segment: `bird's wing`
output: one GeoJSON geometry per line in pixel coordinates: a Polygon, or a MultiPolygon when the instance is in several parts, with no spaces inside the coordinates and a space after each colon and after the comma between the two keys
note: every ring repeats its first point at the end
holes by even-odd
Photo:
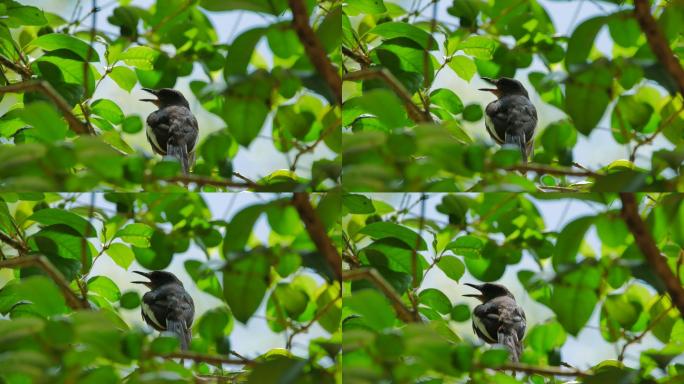
{"type": "Polygon", "coordinates": [[[497,332],[500,324],[498,307],[490,301],[479,305],[475,307],[473,315],[473,326],[480,337],[485,341],[489,343],[496,343],[498,339],[497,332]]]}
{"type": "Polygon", "coordinates": [[[537,123],[537,116],[536,109],[528,99],[522,96],[515,95],[504,99],[503,107],[502,109],[506,111],[504,123],[508,129],[508,133],[513,134],[524,134],[526,143],[532,139],[537,123]]]}
{"type": "Polygon", "coordinates": [[[487,131],[494,141],[499,144],[504,144],[505,134],[506,114],[502,107],[500,102],[497,100],[488,104],[485,111],[485,124],[487,131]]]}
{"type": "Polygon", "coordinates": [[[167,142],[169,138],[169,132],[170,128],[169,117],[163,110],[157,110],[149,115],[146,120],[147,124],[146,132],[147,138],[151,145],[155,153],[162,155],[166,155],[167,142]]]}

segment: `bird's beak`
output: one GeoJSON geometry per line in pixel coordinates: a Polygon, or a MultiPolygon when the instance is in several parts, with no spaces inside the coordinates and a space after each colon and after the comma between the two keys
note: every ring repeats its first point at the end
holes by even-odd
{"type": "MultiPolygon", "coordinates": [[[[482,294],[465,294],[464,297],[473,297],[478,299],[482,301],[484,301],[484,295],[482,294]]],[[[481,286],[476,284],[466,283],[464,283],[464,284],[474,288],[481,292],[481,286]]]]}
{"type": "MultiPolygon", "coordinates": [[[[159,105],[159,101],[156,97],[155,99],[140,99],[140,101],[152,102],[153,103],[158,106],[159,105]]],[[[142,88],[142,90],[143,90],[156,96],[157,96],[157,91],[153,89],[147,88],[142,88]]]]}
{"type": "MultiPolygon", "coordinates": [[[[151,283],[151,281],[134,281],[131,283],[137,284],[141,284],[145,285],[149,287],[151,283]]],[[[149,274],[144,272],[138,271],[134,271],[132,272],[143,276],[149,279],[150,278],[149,274]]]]}
{"type": "MultiPolygon", "coordinates": [[[[500,91],[499,92],[498,88],[481,88],[477,90],[484,91],[486,91],[491,92],[498,96],[500,91]]],[[[482,79],[491,84],[495,86],[497,85],[497,81],[494,79],[489,78],[485,77],[482,77],[482,79]]]]}

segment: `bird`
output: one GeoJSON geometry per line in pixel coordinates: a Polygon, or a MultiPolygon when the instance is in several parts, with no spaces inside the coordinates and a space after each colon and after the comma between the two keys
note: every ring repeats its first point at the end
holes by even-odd
{"type": "Polygon", "coordinates": [[[146,88],[141,89],[154,95],[157,99],[140,99],[140,101],[152,102],[159,108],[147,117],[147,127],[146,132],[148,141],[151,145],[154,152],[163,156],[169,155],[179,159],[184,174],[188,174],[195,161],[195,147],[197,143],[199,127],[195,117],[190,110],[189,103],[180,91],[169,88],[154,89],[146,88]]]}
{"type": "Polygon", "coordinates": [[[526,328],[526,318],[524,310],[517,303],[512,293],[504,285],[492,283],[476,284],[464,283],[480,291],[480,294],[467,294],[462,296],[478,298],[481,302],[473,311],[472,324],[473,330],[480,339],[490,344],[502,344],[509,352],[511,362],[518,362],[523,349],[522,342],[526,328]]]}
{"type": "Polygon", "coordinates": [[[164,271],[153,271],[149,272],[133,271],[145,277],[150,281],[135,281],[131,283],[142,284],[151,289],[142,296],[141,313],[144,321],[149,325],[160,332],[167,331],[174,333],[178,336],[180,342],[181,350],[187,350],[191,340],[191,327],[194,317],[194,303],[191,297],[184,288],[182,283],[174,274],[164,271]]]}
{"type": "Polygon", "coordinates": [[[521,83],[515,79],[504,77],[498,79],[482,78],[497,88],[480,88],[479,91],[488,91],[497,96],[497,100],[488,104],[485,110],[485,124],[487,131],[494,141],[500,145],[509,144],[517,146],[520,150],[524,165],[533,154],[535,128],[537,124],[537,112],[529,97],[528,93],[521,83]]]}

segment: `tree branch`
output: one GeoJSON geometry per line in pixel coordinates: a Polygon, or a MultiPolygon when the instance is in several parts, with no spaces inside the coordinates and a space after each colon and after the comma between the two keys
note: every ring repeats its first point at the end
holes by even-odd
{"type": "Polygon", "coordinates": [[[23,80],[27,80],[31,78],[31,72],[27,68],[17,64],[4,57],[0,55],[0,64],[1,64],[10,69],[21,76],[23,80]]]}
{"type": "Polygon", "coordinates": [[[684,70],[671,49],[669,43],[650,12],[649,0],[634,0],[635,7],[634,12],[635,17],[645,35],[651,49],[665,69],[672,77],[678,85],[680,95],[684,95],[684,70]]]}
{"type": "Polygon", "coordinates": [[[25,245],[25,244],[14,239],[8,235],[3,232],[0,232],[0,241],[1,241],[9,245],[18,251],[19,255],[22,255],[28,252],[28,250],[25,245]]]}
{"type": "Polygon", "coordinates": [[[360,65],[362,69],[366,69],[367,68],[371,65],[371,61],[370,60],[367,56],[360,54],[359,54],[348,48],[344,46],[342,46],[342,53],[346,56],[350,57],[352,59],[360,65]]]}
{"type": "MultiPolygon", "coordinates": [[[[562,376],[585,377],[590,376],[592,372],[587,372],[576,369],[563,369],[559,367],[548,366],[548,367],[535,366],[521,363],[506,363],[495,368],[498,370],[504,370],[520,372],[531,374],[536,374],[552,376],[562,376]]],[[[485,367],[478,366],[478,368],[483,368],[485,367]]]]}
{"type": "Polygon", "coordinates": [[[422,322],[418,314],[411,311],[403,302],[400,296],[388,282],[373,268],[360,268],[343,272],[343,280],[347,281],[360,280],[367,280],[375,284],[380,290],[390,301],[399,319],[406,323],[422,322]]]}
{"type": "Polygon", "coordinates": [[[36,80],[30,80],[12,84],[6,86],[0,87],[0,94],[9,93],[19,93],[29,91],[37,91],[46,95],[56,106],[63,114],[72,131],[78,134],[93,134],[86,124],[80,120],[72,113],[71,109],[67,103],[54,89],[50,84],[44,81],[36,80]]]}
{"type": "Polygon", "coordinates": [[[309,18],[303,0],[288,0],[289,6],[293,15],[293,20],[292,25],[306,51],[307,55],[312,63],[319,73],[327,83],[338,105],[342,104],[342,85],[340,77],[337,71],[330,61],[324,48],[312,29],[309,24],[309,18]]]}
{"type": "Polygon", "coordinates": [[[632,233],[636,243],[650,267],[660,278],[664,283],[673,303],[678,309],[680,314],[684,314],[684,289],[662,255],[646,225],[639,214],[637,202],[634,193],[620,193],[620,198],[622,202],[622,216],[625,222],[632,233]]]}
{"type": "Polygon", "coordinates": [[[90,309],[90,306],[86,298],[79,299],[71,289],[69,284],[60,271],[44,256],[40,255],[36,256],[22,256],[0,261],[0,269],[5,268],[15,268],[36,267],[42,269],[56,284],[62,292],[66,300],[67,305],[73,310],[86,309],[90,309]]]}
{"type": "Polygon", "coordinates": [[[379,79],[384,81],[392,90],[403,101],[409,117],[416,123],[433,122],[432,118],[429,114],[422,111],[413,103],[412,98],[402,83],[399,82],[389,70],[383,68],[381,69],[364,69],[357,71],[348,73],[343,76],[343,80],[354,81],[372,79],[379,79]]]}
{"type": "Polygon", "coordinates": [[[292,200],[292,204],[296,209],[304,224],[309,236],[316,246],[318,250],[325,259],[332,270],[337,281],[341,280],[342,276],[341,266],[342,266],[340,254],[327,234],[323,224],[312,206],[310,202],[308,193],[300,192],[294,192],[292,200]]]}
{"type": "Polygon", "coordinates": [[[191,360],[197,362],[205,362],[214,365],[220,365],[224,364],[231,365],[241,365],[252,366],[257,364],[254,361],[246,359],[237,359],[214,355],[210,355],[187,351],[181,351],[160,355],[154,355],[166,359],[172,359],[177,358],[191,360]]]}
{"type": "Polygon", "coordinates": [[[235,176],[247,181],[243,182],[235,182],[231,180],[223,179],[215,179],[208,177],[196,175],[181,175],[159,180],[174,183],[179,182],[185,185],[192,183],[196,184],[199,186],[203,186],[207,185],[220,187],[241,188],[250,188],[257,189],[259,185],[239,174],[235,176]]]}
{"type": "Polygon", "coordinates": [[[556,168],[548,166],[542,165],[537,165],[529,163],[526,165],[516,165],[505,169],[511,171],[518,171],[525,172],[530,171],[534,172],[538,174],[547,174],[567,176],[580,177],[597,177],[602,175],[589,170],[581,171],[574,171],[568,168],[556,168]]]}

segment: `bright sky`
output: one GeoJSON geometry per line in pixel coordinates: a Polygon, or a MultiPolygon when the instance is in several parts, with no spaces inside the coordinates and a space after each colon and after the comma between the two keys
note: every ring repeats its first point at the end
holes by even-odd
{"type": "MultiPolygon", "coordinates": [[[[580,369],[586,369],[604,360],[616,358],[619,352],[615,350],[614,344],[607,343],[600,334],[599,328],[600,303],[594,311],[587,325],[576,338],[569,335],[561,351],[562,360],[580,369]]],[[[508,266],[502,278],[498,281],[509,288],[525,311],[527,316],[528,331],[536,324],[541,323],[556,316],[550,309],[529,297],[517,278],[517,272],[521,270],[529,270],[541,272],[537,264],[528,252],[524,250],[522,259],[519,264],[508,266]]],[[[539,210],[549,231],[559,231],[568,223],[579,217],[598,214],[603,208],[590,202],[575,200],[552,201],[531,199],[539,210]]],[[[446,294],[453,304],[466,303],[473,309],[477,304],[475,300],[462,297],[463,294],[472,293],[472,288],[461,285],[465,282],[478,282],[467,271],[458,284],[444,275],[438,268],[432,268],[421,286],[421,290],[427,288],[437,288],[446,294]]],[[[634,344],[628,348],[625,361],[628,366],[637,367],[640,351],[651,348],[662,347],[662,343],[649,334],[640,344],[634,344]]],[[[426,217],[446,221],[446,216],[435,209],[441,200],[441,194],[429,194],[426,206],[426,217]]],[[[450,322],[459,336],[476,340],[470,321],[462,323],[450,322]]],[[[369,197],[386,201],[396,208],[400,204],[403,194],[371,194],[369,197]]],[[[584,239],[599,256],[601,245],[593,226],[584,239]]],[[[417,218],[420,214],[420,204],[417,204],[411,211],[417,218]]],[[[409,202],[414,202],[419,198],[420,194],[410,194],[409,202]]],[[[545,269],[545,275],[553,272],[549,264],[545,269]]],[[[431,237],[424,234],[427,243],[431,244],[431,237]]],[[[430,262],[431,253],[423,252],[430,262]]],[[[654,290],[647,286],[652,294],[654,290]]]]}
{"type": "MultiPolygon", "coordinates": [[[[259,178],[279,169],[289,169],[287,156],[275,149],[270,138],[272,128],[269,117],[260,134],[247,149],[241,148],[233,162],[234,169],[253,180],[259,178]]],[[[273,16],[259,16],[251,12],[231,11],[233,12],[206,12],[217,32],[220,43],[229,43],[242,32],[257,27],[270,25],[277,19],[273,16]]],[[[93,99],[109,98],[117,102],[126,115],[137,114],[145,119],[148,114],[154,111],[155,106],[150,103],[140,102],[139,99],[150,96],[141,90],[139,84],[129,93],[121,89],[107,77],[96,91],[93,99]]],[[[189,77],[179,78],[176,86],[189,100],[191,109],[198,119],[200,130],[200,142],[204,135],[225,127],[225,122],[219,117],[204,110],[189,89],[189,83],[194,80],[208,81],[199,64],[195,66],[193,74],[189,77]]],[[[78,0],[20,0],[22,4],[38,6],[46,11],[56,13],[69,20],[78,0]]],[[[310,171],[313,160],[324,158],[334,158],[335,154],[322,144],[313,151],[302,156],[297,166],[297,173],[308,178],[312,177],[310,171]]],[[[106,7],[97,14],[97,28],[110,32],[118,33],[118,28],[111,25],[106,21],[116,7],[115,1],[98,0],[97,5],[106,7]]],[[[124,135],[125,140],[137,150],[152,154],[150,146],[147,142],[143,131],[135,135],[124,135]]],[[[257,47],[259,54],[268,62],[272,62],[272,57],[265,39],[257,47]]],[[[153,4],[153,0],[132,0],[129,5],[145,8],[153,4]]],[[[14,103],[14,98],[7,97],[0,105],[0,115],[14,103]]],[[[91,9],[91,0],[83,0],[83,16],[91,9]]],[[[102,58],[104,50],[102,45],[95,45],[102,58]]],[[[83,28],[90,26],[90,18],[83,24],[83,28]]],[[[222,75],[215,80],[222,82],[222,75]]],[[[294,151],[290,156],[291,161],[294,157],[294,151]]]]}

